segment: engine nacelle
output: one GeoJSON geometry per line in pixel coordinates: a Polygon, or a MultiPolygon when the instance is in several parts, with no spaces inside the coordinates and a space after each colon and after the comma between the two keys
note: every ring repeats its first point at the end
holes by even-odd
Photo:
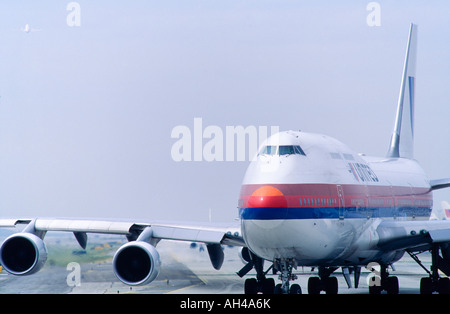
{"type": "Polygon", "coordinates": [[[122,246],[114,255],[113,262],[114,271],[117,277],[124,283],[128,285],[143,285],[152,282],[159,274],[161,263],[159,254],[154,246],[146,242],[140,241],[132,241],[122,246]]]}
{"type": "Polygon", "coordinates": [[[447,243],[442,243],[440,246],[442,254],[442,256],[445,262],[450,263],[450,245],[447,243]]]}
{"type": "Polygon", "coordinates": [[[248,248],[247,247],[243,247],[239,252],[239,254],[238,254],[240,258],[244,265],[252,261],[251,258],[250,252],[248,248]]]}
{"type": "Polygon", "coordinates": [[[17,233],[10,236],[4,241],[0,248],[0,261],[4,269],[5,269],[10,273],[16,275],[29,275],[37,272],[43,267],[47,259],[47,249],[42,239],[31,233],[23,232],[21,233],[17,233]]]}

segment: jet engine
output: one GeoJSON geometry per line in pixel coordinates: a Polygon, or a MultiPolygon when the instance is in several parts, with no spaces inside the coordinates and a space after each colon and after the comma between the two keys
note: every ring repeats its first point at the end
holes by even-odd
{"type": "Polygon", "coordinates": [[[246,263],[252,262],[252,261],[249,249],[247,247],[243,247],[239,252],[238,254],[240,258],[243,263],[244,264],[248,264],[246,263]]]}
{"type": "Polygon", "coordinates": [[[42,239],[31,233],[24,232],[10,235],[3,243],[0,248],[0,261],[3,267],[10,273],[16,275],[29,275],[35,273],[41,269],[47,260],[47,249],[42,239]]]}
{"type": "Polygon", "coordinates": [[[155,247],[148,243],[143,241],[132,241],[122,246],[115,254],[113,260],[113,266],[116,276],[124,283],[130,285],[142,285],[150,283],[156,278],[159,273],[161,265],[160,257],[155,247]]]}

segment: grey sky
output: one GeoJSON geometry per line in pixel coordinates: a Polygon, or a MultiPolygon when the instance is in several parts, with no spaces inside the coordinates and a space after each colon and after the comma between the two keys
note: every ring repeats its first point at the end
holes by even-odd
{"type": "MultiPolygon", "coordinates": [[[[448,75],[450,68],[450,3],[446,1],[378,1],[381,7],[381,27],[369,27],[366,22],[368,1],[197,1],[79,1],[81,26],[69,27],[66,22],[68,1],[12,1],[0,5],[0,206],[2,216],[54,216],[194,220],[206,221],[211,208],[213,221],[229,221],[237,216],[237,198],[247,162],[174,162],[171,157],[171,130],[178,125],[193,127],[194,117],[201,117],[204,126],[279,126],[281,130],[291,129],[328,134],[346,143],[356,151],[374,155],[384,155],[387,151],[395,113],[408,31],[410,22],[419,24],[416,101],[416,156],[431,178],[450,176],[450,94],[448,75]],[[41,31],[26,33],[20,30],[27,24],[41,31]]],[[[450,190],[435,193],[436,206],[441,200],[450,199],[450,190]]]]}

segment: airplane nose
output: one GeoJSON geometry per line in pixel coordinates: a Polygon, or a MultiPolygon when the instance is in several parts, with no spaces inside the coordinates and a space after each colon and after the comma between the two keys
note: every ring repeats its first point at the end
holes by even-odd
{"type": "Polygon", "coordinates": [[[252,193],[248,201],[248,207],[251,208],[287,208],[287,201],[285,197],[281,191],[276,188],[272,186],[264,186],[259,188],[252,193]]]}

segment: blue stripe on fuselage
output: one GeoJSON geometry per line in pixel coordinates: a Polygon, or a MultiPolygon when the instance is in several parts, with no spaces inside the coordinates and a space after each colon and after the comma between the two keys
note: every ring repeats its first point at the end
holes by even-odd
{"type": "Polygon", "coordinates": [[[431,213],[431,208],[427,207],[357,207],[347,207],[344,209],[337,207],[297,208],[273,208],[263,207],[261,208],[240,208],[239,210],[240,218],[244,220],[279,220],[302,219],[327,219],[350,218],[386,218],[415,217],[429,217],[431,213]]]}

